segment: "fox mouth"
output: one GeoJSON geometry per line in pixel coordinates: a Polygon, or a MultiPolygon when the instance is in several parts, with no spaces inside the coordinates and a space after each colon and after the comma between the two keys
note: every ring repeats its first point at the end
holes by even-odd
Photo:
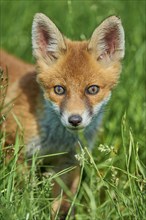
{"type": "Polygon", "coordinates": [[[66,129],[71,132],[80,132],[84,131],[85,127],[74,127],[66,126],[66,129]]]}

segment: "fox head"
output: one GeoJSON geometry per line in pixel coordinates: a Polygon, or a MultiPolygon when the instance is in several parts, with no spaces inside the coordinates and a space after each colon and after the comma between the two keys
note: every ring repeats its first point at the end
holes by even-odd
{"type": "Polygon", "coordinates": [[[45,99],[52,103],[55,110],[60,116],[61,121],[64,126],[72,130],[77,129],[75,130],[83,129],[90,124],[95,115],[98,115],[104,105],[106,104],[110,97],[112,89],[117,82],[121,71],[121,66],[120,62],[124,55],[124,32],[121,21],[118,17],[114,16],[109,17],[105,20],[96,28],[91,36],[90,40],[81,42],[77,41],[72,41],[64,37],[53,22],[43,14],[37,13],[34,18],[32,29],[32,38],[33,54],[37,62],[38,74],[37,79],[43,90],[45,99]]]}

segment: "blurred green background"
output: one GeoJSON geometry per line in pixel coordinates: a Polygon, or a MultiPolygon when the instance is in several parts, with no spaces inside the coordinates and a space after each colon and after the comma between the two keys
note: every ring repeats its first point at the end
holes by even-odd
{"type": "Polygon", "coordinates": [[[23,59],[31,63],[33,62],[31,44],[31,29],[33,17],[35,13],[40,12],[44,13],[49,16],[64,34],[66,36],[74,40],[88,39],[91,35],[96,26],[98,26],[102,20],[111,15],[115,15],[120,16],[125,30],[126,40],[126,54],[123,63],[123,69],[119,84],[114,91],[110,102],[105,111],[105,116],[103,126],[103,131],[100,132],[100,136],[97,140],[97,146],[101,143],[115,146],[119,149],[122,144],[121,131],[121,122],[124,114],[126,114],[126,122],[128,129],[132,129],[133,134],[135,141],[139,143],[140,147],[140,155],[143,160],[144,158],[146,149],[145,146],[145,110],[146,102],[145,98],[146,93],[145,86],[145,69],[144,71],[145,58],[144,53],[146,48],[145,44],[146,34],[146,12],[145,14],[146,5],[145,1],[121,1],[116,0],[110,1],[94,1],[96,0],[84,1],[70,0],[66,1],[62,0],[46,1],[21,1],[23,0],[15,1],[5,1],[0,2],[1,12],[0,34],[1,40],[1,47],[23,59]]]}
{"type": "MultiPolygon", "coordinates": [[[[95,162],[95,164],[90,156],[85,152],[85,165],[84,170],[86,175],[83,179],[76,203],[76,219],[95,220],[114,220],[118,219],[127,220],[141,220],[145,219],[145,184],[146,140],[146,87],[145,59],[146,55],[146,1],[125,0],[89,1],[67,0],[49,1],[13,0],[9,1],[0,0],[0,47],[28,62],[35,63],[32,56],[31,39],[31,29],[34,13],[41,12],[49,16],[64,34],[68,37],[74,40],[88,39],[91,35],[94,29],[99,25],[102,20],[111,15],[118,15],[121,19],[125,30],[126,42],[126,48],[125,57],[123,61],[123,70],[120,78],[120,82],[114,90],[110,101],[105,110],[103,124],[97,137],[94,149],[92,154],[95,162]]],[[[3,154],[0,150],[0,183],[0,219],[5,220],[17,220],[25,219],[48,220],[50,211],[50,201],[51,179],[46,178],[41,181],[42,189],[40,186],[40,180],[33,178],[33,166],[30,175],[30,179],[25,175],[19,175],[19,170],[16,165],[17,154],[11,160],[9,166],[5,165],[3,154]]],[[[16,139],[15,149],[18,149],[19,141],[18,136],[16,139]]]]}

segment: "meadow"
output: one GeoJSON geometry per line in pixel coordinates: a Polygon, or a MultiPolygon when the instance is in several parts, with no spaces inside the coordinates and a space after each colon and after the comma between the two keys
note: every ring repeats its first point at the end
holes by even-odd
{"type": "MultiPolygon", "coordinates": [[[[146,5],[145,1],[115,0],[111,1],[93,0],[79,1],[75,0],[35,1],[13,1],[1,0],[0,5],[1,14],[0,21],[0,47],[28,62],[33,63],[31,44],[31,29],[34,13],[41,12],[49,16],[64,34],[69,38],[76,40],[81,40],[88,39],[95,27],[99,25],[102,20],[111,15],[117,15],[121,18],[125,31],[125,38],[126,48],[125,57],[123,61],[123,68],[119,83],[114,90],[110,101],[105,110],[103,123],[97,136],[97,139],[93,151],[89,153],[88,146],[81,146],[81,152],[76,156],[80,162],[82,173],[82,180],[79,187],[78,192],[72,202],[76,209],[75,220],[83,220],[142,220],[146,219],[146,140],[145,136],[146,132],[146,96],[145,58],[146,45],[145,41],[146,37],[146,15],[145,13],[146,5]]],[[[50,219],[50,210],[52,199],[50,195],[54,176],[45,177],[38,179],[35,172],[36,169],[35,158],[29,172],[23,172],[25,164],[20,166],[17,162],[21,145],[19,136],[16,131],[16,140],[13,146],[11,146],[14,150],[14,155],[6,166],[5,159],[5,151],[2,150],[6,133],[0,132],[0,220],[46,220],[50,219]]],[[[4,95],[6,91],[7,79],[3,79],[3,73],[1,70],[0,81],[0,110],[2,114],[5,107],[3,104],[4,95]]],[[[0,127],[9,112],[0,115],[0,127]]],[[[72,219],[69,213],[66,219],[72,219]]]]}

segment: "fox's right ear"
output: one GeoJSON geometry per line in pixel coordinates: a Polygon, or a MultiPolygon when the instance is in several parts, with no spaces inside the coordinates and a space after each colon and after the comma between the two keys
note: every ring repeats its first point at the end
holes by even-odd
{"type": "Polygon", "coordinates": [[[41,13],[37,13],[34,17],[32,28],[32,42],[33,54],[36,59],[42,58],[45,62],[51,62],[55,60],[59,57],[62,52],[66,50],[66,47],[64,39],[62,35],[56,26],[48,17],[41,13]]]}

